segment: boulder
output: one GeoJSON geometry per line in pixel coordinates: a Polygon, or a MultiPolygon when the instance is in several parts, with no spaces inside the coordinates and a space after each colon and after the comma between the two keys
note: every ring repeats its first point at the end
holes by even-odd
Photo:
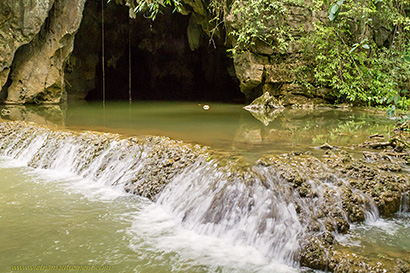
{"type": "Polygon", "coordinates": [[[266,126],[277,117],[279,113],[283,111],[284,108],[282,104],[278,99],[266,91],[264,94],[256,99],[249,105],[244,107],[244,109],[250,112],[254,117],[262,122],[266,126]]]}

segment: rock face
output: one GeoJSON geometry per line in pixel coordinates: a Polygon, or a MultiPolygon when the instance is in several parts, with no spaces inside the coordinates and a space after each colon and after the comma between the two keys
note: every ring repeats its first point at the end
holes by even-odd
{"type": "Polygon", "coordinates": [[[283,110],[283,105],[278,99],[267,92],[264,93],[264,94],[256,99],[249,105],[244,107],[244,109],[250,112],[254,117],[262,122],[266,126],[275,119],[278,114],[283,110]]]}
{"type": "Polygon", "coordinates": [[[64,77],[64,67],[68,57],[73,49],[74,36],[78,29],[82,18],[82,14],[85,0],[57,0],[50,11],[46,20],[41,30],[29,44],[23,48],[16,54],[12,69],[11,78],[12,82],[8,89],[8,93],[6,103],[14,104],[31,103],[59,103],[63,96],[65,88],[64,77]]]}
{"type": "Polygon", "coordinates": [[[5,85],[9,74],[14,56],[18,48],[32,41],[37,34],[38,34],[54,3],[54,0],[25,0],[21,1],[9,0],[0,1],[0,89],[5,85]]]}
{"type": "MultiPolygon", "coordinates": [[[[278,24],[285,26],[287,38],[285,44],[278,46],[280,40],[273,37],[270,45],[257,39],[241,53],[234,54],[233,62],[227,58],[226,49],[233,48],[240,42],[232,33],[243,27],[245,18],[233,10],[231,1],[184,0],[178,8],[179,14],[173,13],[171,7],[163,9],[154,22],[148,19],[145,14],[134,15],[135,1],[117,0],[105,5],[106,19],[106,69],[112,80],[107,82],[117,82],[106,88],[113,90],[107,99],[128,99],[128,48],[133,53],[131,78],[135,81],[133,95],[136,99],[170,99],[242,101],[238,86],[248,102],[267,92],[282,99],[284,106],[299,107],[306,104],[313,98],[320,98],[330,102],[334,100],[330,89],[313,87],[308,90],[305,85],[298,84],[298,69],[309,64],[298,41],[307,34],[315,30],[314,24],[318,21],[328,20],[326,11],[315,12],[308,7],[312,1],[307,1],[303,4],[284,4],[287,16],[280,15],[264,23],[274,31],[278,24]],[[224,13],[220,21],[215,20],[215,13],[224,13]]],[[[3,0],[0,4],[0,77],[1,99],[11,104],[38,103],[59,103],[68,92],[72,98],[85,99],[99,99],[102,87],[101,54],[101,6],[99,1],[88,1],[84,20],[83,13],[86,0],[18,0],[3,0]],[[82,22],[76,49],[73,53],[74,36],[78,30],[82,22]]],[[[375,28],[363,34],[369,39],[372,35],[378,46],[389,44],[391,34],[380,18],[374,18],[375,28]]],[[[308,85],[314,83],[313,73],[303,70],[303,81],[308,85]]],[[[360,27],[352,26],[353,36],[361,37],[360,27]]],[[[238,0],[237,5],[245,4],[238,0]]]]}
{"type": "MultiPolygon", "coordinates": [[[[233,96],[226,91],[238,92],[234,86],[239,83],[227,78],[236,77],[239,81],[240,90],[249,101],[267,91],[276,96],[294,92],[295,88],[288,88],[287,84],[293,81],[295,77],[289,70],[298,66],[300,59],[297,55],[297,48],[294,44],[290,46],[286,58],[277,58],[282,55],[261,43],[256,43],[252,50],[241,55],[236,55],[232,63],[224,59],[225,50],[224,45],[229,48],[235,43],[228,32],[235,29],[235,24],[227,19],[225,28],[213,32],[215,26],[210,23],[213,15],[207,8],[208,3],[204,1],[183,1],[180,13],[185,16],[171,15],[171,10],[166,11],[153,22],[138,15],[128,23],[127,12],[122,17],[119,5],[127,4],[132,10],[132,3],[127,1],[117,1],[106,5],[107,56],[106,61],[106,70],[118,70],[114,77],[125,83],[124,90],[129,83],[117,77],[123,75],[128,76],[127,72],[117,68],[123,66],[127,69],[128,26],[134,31],[131,43],[132,51],[139,65],[131,67],[135,73],[132,77],[143,83],[135,96],[142,95],[136,99],[147,99],[141,90],[152,89],[149,93],[156,95],[155,99],[168,98],[167,92],[181,92],[180,97],[188,99],[218,99],[205,94],[214,92],[223,100],[233,96]],[[218,49],[213,53],[208,41],[212,36],[212,44],[218,49]],[[205,86],[202,91],[191,92],[196,89],[195,85],[205,86]],[[174,85],[176,90],[163,90],[174,85]],[[170,31],[164,31],[164,24],[170,31]],[[161,85],[161,80],[168,83],[161,85]]],[[[98,2],[87,1],[88,10],[79,36],[82,42],[76,43],[76,51],[70,56],[73,51],[74,36],[79,29],[86,0],[10,1],[1,2],[0,29],[0,86],[3,87],[2,99],[11,104],[38,103],[58,103],[64,98],[67,89],[72,98],[84,99],[91,91],[101,89],[100,82],[101,27],[100,16],[102,11],[98,2]]],[[[313,27],[305,23],[314,17],[300,7],[292,7],[292,16],[287,23],[296,29],[301,25],[306,32],[313,27]]],[[[298,102],[303,102],[303,97],[308,93],[298,89],[298,102]]],[[[293,97],[288,102],[296,101],[293,97]]],[[[99,95],[91,94],[97,99],[99,95]]]]}

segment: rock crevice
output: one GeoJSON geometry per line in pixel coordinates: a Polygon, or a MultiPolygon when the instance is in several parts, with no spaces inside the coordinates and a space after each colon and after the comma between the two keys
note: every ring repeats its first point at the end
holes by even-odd
{"type": "Polygon", "coordinates": [[[5,39],[0,39],[0,84],[3,88],[3,96],[8,104],[41,103],[59,103],[65,94],[64,68],[68,58],[73,49],[75,34],[79,27],[82,17],[85,0],[54,0],[52,1],[11,1],[2,4],[4,9],[9,11],[8,19],[1,24],[0,35],[5,39]],[[9,33],[8,37],[5,33],[9,33]]]}

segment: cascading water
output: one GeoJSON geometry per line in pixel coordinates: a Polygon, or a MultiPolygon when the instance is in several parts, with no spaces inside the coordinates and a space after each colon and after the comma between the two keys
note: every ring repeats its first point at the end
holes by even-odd
{"type": "Polygon", "coordinates": [[[298,238],[303,231],[293,204],[283,199],[280,192],[274,192],[265,188],[257,178],[249,176],[241,177],[231,173],[218,172],[212,165],[195,164],[173,180],[160,195],[157,202],[176,215],[183,222],[185,227],[200,233],[222,238],[233,244],[253,246],[270,259],[290,264],[295,264],[298,248],[298,238]]]}
{"type": "MultiPolygon", "coordinates": [[[[298,247],[298,236],[303,230],[293,205],[281,197],[281,193],[267,190],[257,178],[249,173],[242,177],[228,172],[218,171],[212,163],[206,161],[205,155],[192,161],[182,172],[174,177],[157,197],[157,201],[183,222],[185,227],[200,233],[222,238],[234,244],[253,246],[271,259],[290,264],[295,264],[298,247]]],[[[74,134],[69,132],[55,131],[27,126],[22,126],[2,140],[2,154],[22,161],[30,167],[59,170],[76,174],[93,181],[113,185],[130,185],[134,181],[134,187],[138,188],[139,180],[144,181],[138,175],[149,175],[146,170],[153,159],[161,169],[161,161],[168,163],[176,158],[165,158],[157,154],[158,158],[153,158],[160,138],[151,138],[152,142],[140,145],[134,140],[122,139],[115,135],[90,133],[74,134]]],[[[151,187],[140,192],[150,191],[151,187]]]]}
{"type": "MultiPolygon", "coordinates": [[[[250,247],[257,250],[266,260],[279,262],[298,268],[302,243],[308,235],[323,235],[332,225],[335,234],[344,229],[344,223],[350,223],[349,213],[345,208],[345,200],[351,196],[360,199],[362,206],[354,209],[362,210],[365,218],[378,217],[377,210],[371,199],[364,194],[351,188],[345,180],[328,172],[326,179],[318,178],[311,174],[303,173],[303,165],[295,166],[300,168],[299,176],[303,178],[312,196],[308,198],[292,184],[287,181],[274,165],[260,163],[252,167],[246,166],[236,166],[232,163],[222,164],[216,159],[211,159],[207,149],[182,143],[159,137],[129,138],[122,138],[118,135],[86,132],[80,133],[56,130],[25,123],[11,122],[1,124],[0,154],[16,159],[31,167],[46,169],[60,170],[78,175],[96,183],[121,186],[128,191],[150,198],[162,207],[187,229],[199,234],[217,238],[239,247],[250,247]]],[[[317,161],[309,163],[317,165],[318,172],[324,172],[325,168],[317,161]]]]}

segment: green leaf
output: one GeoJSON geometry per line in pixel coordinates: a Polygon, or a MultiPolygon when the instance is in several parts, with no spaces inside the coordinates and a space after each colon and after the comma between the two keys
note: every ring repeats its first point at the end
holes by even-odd
{"type": "Polygon", "coordinates": [[[353,47],[349,52],[350,55],[354,50],[356,50],[356,49],[358,45],[359,44],[354,44],[353,47]]]}
{"type": "Polygon", "coordinates": [[[336,4],[332,6],[329,9],[329,19],[332,23],[335,20],[338,14],[339,9],[339,5],[336,4]]]}
{"type": "Polygon", "coordinates": [[[339,5],[336,4],[331,7],[331,11],[334,15],[335,14],[337,13],[339,9],[339,5]]]}
{"type": "MultiPolygon", "coordinates": [[[[397,104],[399,100],[400,96],[397,94],[394,98],[394,104],[395,104],[397,104]]],[[[394,105],[391,107],[396,106],[394,105]]]]}
{"type": "Polygon", "coordinates": [[[337,3],[337,5],[341,6],[342,4],[343,6],[344,0],[338,0],[337,3]]]}
{"type": "Polygon", "coordinates": [[[366,49],[370,49],[370,48],[368,44],[364,44],[363,46],[362,44],[362,48],[366,49]]]}

